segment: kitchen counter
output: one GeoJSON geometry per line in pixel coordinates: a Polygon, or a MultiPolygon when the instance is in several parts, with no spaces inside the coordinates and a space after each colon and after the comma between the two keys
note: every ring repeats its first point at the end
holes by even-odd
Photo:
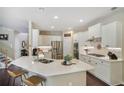
{"type": "Polygon", "coordinates": [[[123,59],[119,58],[116,60],[109,59],[109,57],[108,56],[102,57],[98,57],[91,55],[86,55],[88,54],[79,53],[82,55],[93,58],[106,61],[109,62],[120,62],[124,61],[123,59]]]}
{"type": "Polygon", "coordinates": [[[109,85],[118,85],[122,83],[122,67],[123,59],[111,60],[107,57],[97,57],[93,55],[80,54],[80,60],[85,62],[86,63],[91,65],[95,67],[94,68],[93,70],[87,71],[89,72],[96,77],[103,81],[109,85]]]}
{"type": "Polygon", "coordinates": [[[43,76],[47,79],[46,84],[47,85],[86,85],[86,71],[93,69],[93,66],[90,65],[79,60],[73,59],[72,62],[77,64],[70,65],[72,66],[65,66],[60,63],[64,61],[62,60],[53,60],[55,61],[47,64],[46,64],[34,61],[32,57],[22,57],[18,59],[17,59],[11,63],[13,64],[27,70],[43,76]]]}

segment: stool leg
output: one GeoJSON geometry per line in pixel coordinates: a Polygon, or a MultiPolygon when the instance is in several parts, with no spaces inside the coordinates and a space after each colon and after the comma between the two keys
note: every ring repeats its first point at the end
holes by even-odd
{"type": "Polygon", "coordinates": [[[24,73],[24,77],[26,80],[26,75],[24,73]]]}
{"type": "Polygon", "coordinates": [[[15,84],[15,77],[13,81],[13,87],[15,84]]]}
{"type": "Polygon", "coordinates": [[[10,81],[11,77],[9,75],[8,82],[8,87],[10,85],[10,81]]]}
{"type": "Polygon", "coordinates": [[[23,87],[23,80],[21,75],[21,81],[23,87]]]}
{"type": "Polygon", "coordinates": [[[41,82],[41,86],[43,86],[43,82],[41,82]]]}

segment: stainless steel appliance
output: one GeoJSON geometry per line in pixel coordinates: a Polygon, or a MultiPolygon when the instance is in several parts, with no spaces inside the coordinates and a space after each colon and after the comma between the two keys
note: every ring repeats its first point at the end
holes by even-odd
{"type": "Polygon", "coordinates": [[[79,46],[78,42],[75,42],[73,48],[73,52],[74,58],[79,59],[79,46]]]}

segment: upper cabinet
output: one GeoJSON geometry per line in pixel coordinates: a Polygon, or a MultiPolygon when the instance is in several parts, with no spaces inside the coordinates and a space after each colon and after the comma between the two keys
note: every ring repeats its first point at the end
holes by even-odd
{"type": "Polygon", "coordinates": [[[82,31],[84,32],[80,32],[74,33],[73,38],[73,42],[83,43],[87,41],[88,39],[88,31],[82,31]]]}
{"type": "Polygon", "coordinates": [[[102,44],[106,46],[113,47],[120,47],[121,49],[122,43],[122,26],[120,22],[113,22],[102,26],[102,44]]]}
{"type": "Polygon", "coordinates": [[[88,37],[89,39],[93,37],[101,37],[101,23],[99,23],[97,24],[92,26],[88,28],[88,37]]]}

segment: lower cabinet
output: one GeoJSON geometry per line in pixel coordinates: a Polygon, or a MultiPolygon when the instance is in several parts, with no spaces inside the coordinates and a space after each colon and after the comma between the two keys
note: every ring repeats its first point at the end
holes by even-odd
{"type": "Polygon", "coordinates": [[[106,83],[110,85],[117,85],[122,83],[122,62],[121,61],[115,62],[116,61],[113,62],[104,60],[91,57],[84,55],[80,55],[80,60],[93,66],[94,66],[94,69],[89,71],[89,72],[106,83]]]}

